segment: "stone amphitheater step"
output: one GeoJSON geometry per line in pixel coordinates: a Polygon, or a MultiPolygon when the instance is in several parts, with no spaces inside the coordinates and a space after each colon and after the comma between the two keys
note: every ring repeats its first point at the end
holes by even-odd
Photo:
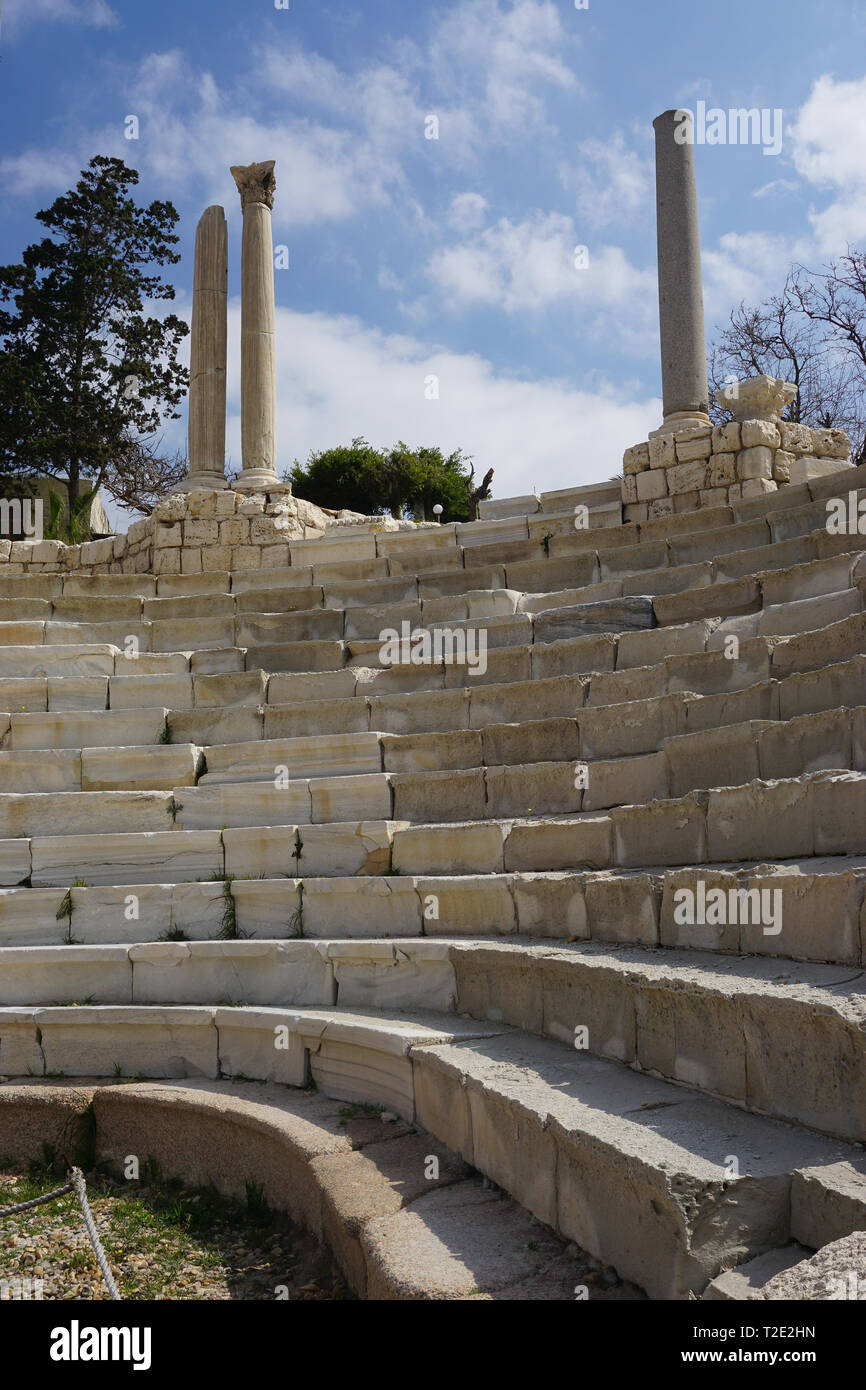
{"type": "MultiPolygon", "coordinates": [[[[720,1270],[790,1241],[801,1221],[820,1224],[820,1211],[810,1210],[807,1172],[830,1173],[850,1198],[861,1150],[790,1127],[554,1042],[450,1017],[308,1009],[107,1006],[0,1009],[0,1045],[7,1074],[41,1075],[62,1069],[79,1075],[244,1076],[303,1086],[311,1078],[326,1097],[386,1105],[422,1128],[500,1186],[547,1226],[616,1268],[656,1298],[686,1298],[701,1291],[720,1270]]],[[[854,1202],[850,1214],[862,1221],[862,1205],[854,1202]]]]}
{"type": "MultiPolygon", "coordinates": [[[[833,770],[689,793],[683,796],[567,816],[490,818],[415,823],[379,817],[390,845],[390,869],[401,874],[476,873],[723,864],[740,860],[860,854],[866,851],[866,774],[833,770]]],[[[239,825],[188,829],[178,825],[184,807],[169,793],[57,793],[7,798],[8,816],[34,814],[31,806],[40,803],[41,836],[0,838],[0,884],[12,887],[29,879],[33,886],[68,885],[83,873],[91,883],[154,881],[154,868],[161,862],[171,866],[170,879],[202,879],[224,871],[230,845],[260,845],[263,856],[277,843],[281,860],[311,856],[317,843],[310,830],[318,829],[325,842],[348,835],[354,840],[367,818],[338,822],[328,818],[342,783],[352,784],[348,796],[364,798],[366,777],[290,783],[291,798],[267,785],[278,799],[256,815],[230,797],[239,792],[248,797],[258,784],[219,784],[210,790],[222,795],[198,816],[209,821],[236,808],[239,825]],[[120,813],[128,820],[160,821],[169,816],[177,828],[70,834],[53,820],[52,806],[79,807],[81,818],[103,816],[111,823],[112,798],[119,798],[120,813]],[[306,811],[309,820],[273,825],[274,811],[290,803],[284,814],[306,811]]],[[[454,774],[432,774],[452,787],[460,782],[454,774]]]]}
{"type": "Polygon", "coordinates": [[[98,1004],[213,1004],[232,998],[246,1005],[292,1007],[332,1006],[386,1009],[425,1008],[518,1028],[523,1032],[572,1043],[583,1028],[585,1049],[647,1073],[679,1082],[753,1110],[860,1143],[866,1138],[866,977],[843,967],[762,962],[720,955],[707,963],[691,953],[657,953],[606,946],[404,940],[394,942],[254,941],[162,942],[152,944],[0,948],[0,1006],[98,1004]]]}
{"type": "Polygon", "coordinates": [[[651,872],[535,872],[388,876],[391,826],[366,823],[358,834],[348,827],[309,828],[300,858],[293,833],[267,832],[265,846],[245,832],[225,832],[227,876],[203,881],[41,888],[8,888],[0,891],[0,946],[60,945],[71,938],[82,944],[150,943],[160,940],[209,940],[226,934],[276,941],[302,934],[314,938],[455,938],[521,935],[798,959],[866,966],[864,897],[866,858],[852,856],[667,869],[651,872]],[[708,894],[724,893],[725,912],[706,913],[708,894]],[[312,861],[312,874],[294,877],[302,861],[312,861]],[[269,877],[250,875],[261,865],[269,877]],[[702,901],[705,911],[687,910],[702,901]]]}
{"type": "MultiPolygon", "coordinates": [[[[586,1261],[429,1135],[404,1122],[363,1115],[346,1120],[343,1107],[326,1096],[295,1092],[271,1083],[189,1081],[99,1086],[91,1084],[5,1085],[0,1092],[0,1149],[23,1165],[43,1156],[33,1131],[55,1147],[68,1146],[70,1125],[86,1105],[92,1120],[97,1161],[119,1175],[128,1152],[147,1153],[161,1174],[197,1187],[213,1183],[222,1194],[242,1200],[252,1172],[271,1210],[283,1210],[328,1243],[352,1291],[360,1298],[382,1300],[572,1300],[586,1273],[586,1261]],[[435,1155],[439,1168],[434,1178],[429,1160],[435,1155]]],[[[636,1289],[617,1289],[611,1293],[593,1288],[593,1299],[641,1297],[636,1289]]]]}

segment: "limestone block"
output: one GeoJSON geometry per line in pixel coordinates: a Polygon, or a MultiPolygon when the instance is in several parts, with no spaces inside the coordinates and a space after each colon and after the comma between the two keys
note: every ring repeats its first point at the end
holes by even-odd
{"type": "Polygon", "coordinates": [[[772,421],[756,419],[757,420],[744,420],[740,423],[742,446],[744,451],[753,447],[764,446],[777,450],[781,444],[781,438],[780,431],[772,421]]]}
{"type": "Polygon", "coordinates": [[[354,696],[356,678],[353,670],[346,668],[336,671],[276,674],[271,676],[268,685],[268,703],[272,705],[288,704],[294,702],[302,703],[344,698],[354,696]]]}
{"type": "Polygon", "coordinates": [[[814,854],[859,854],[863,853],[866,822],[866,776],[856,772],[821,772],[810,778],[807,786],[814,837],[814,854]]]}
{"type": "Polygon", "coordinates": [[[210,747],[208,751],[208,772],[202,783],[256,781],[276,777],[278,767],[286,768],[291,777],[306,778],[328,775],[333,777],[377,771],[380,766],[379,743],[377,734],[356,734],[317,736],[298,739],[276,740],[210,747]]]}
{"type": "MultiPolygon", "coordinates": [[[[300,880],[280,878],[276,880],[235,880],[231,885],[237,929],[241,935],[274,940],[296,937],[302,935],[300,880]]],[[[257,1002],[302,1003],[301,999],[288,993],[283,997],[268,1001],[261,999],[257,1002]]],[[[307,1002],[330,1002],[330,997],[325,990],[307,1002]]]]}
{"type": "MultiPolygon", "coordinates": [[[[589,672],[612,670],[615,664],[617,651],[617,638],[612,634],[598,634],[561,640],[533,647],[531,654],[531,670],[533,682],[565,676],[578,676],[589,672]]],[[[584,691],[587,685],[574,684],[572,705],[582,706],[584,691]]]]}
{"type": "Polygon", "coordinates": [[[707,477],[708,486],[712,489],[726,487],[736,482],[736,453],[723,451],[712,453],[709,459],[709,471],[707,477]]]}
{"type": "Polygon", "coordinates": [[[820,458],[847,459],[850,455],[850,442],[846,433],[840,429],[813,428],[810,429],[811,441],[811,449],[807,451],[813,453],[820,458]]]}
{"type": "Polygon", "coordinates": [[[740,928],[741,950],[748,952],[814,961],[830,960],[856,967],[861,960],[859,920],[863,905],[864,881],[861,873],[844,870],[844,866],[832,860],[808,859],[799,863],[795,861],[760,868],[742,875],[742,885],[750,891],[758,890],[768,902],[779,902],[778,925],[782,928],[778,933],[765,932],[763,925],[746,921],[740,928]]]}
{"type": "Polygon", "coordinates": [[[758,630],[760,634],[771,636],[782,636],[795,635],[803,631],[818,630],[858,614],[861,610],[861,597],[857,589],[848,589],[832,594],[826,594],[778,605],[765,605],[759,619],[758,630]]]}
{"type": "Polygon", "coordinates": [[[103,946],[57,945],[37,947],[9,947],[4,949],[0,1001],[5,1005],[49,1003],[67,1004],[94,997],[107,1004],[127,1004],[132,1002],[131,968],[127,956],[127,947],[116,945],[103,946]]]}
{"type": "Polygon", "coordinates": [[[67,792],[81,789],[81,759],[78,750],[42,750],[26,752],[17,752],[11,750],[0,753],[0,784],[5,792],[67,792]]]}
{"type": "Polygon", "coordinates": [[[707,433],[696,438],[684,438],[678,433],[676,437],[676,459],[679,464],[688,462],[708,459],[711,452],[711,441],[709,431],[707,433]]]}
{"type": "Polygon", "coordinates": [[[746,785],[710,791],[707,813],[708,856],[711,862],[795,857],[812,854],[813,833],[808,786],[796,780],[782,780],[769,783],[754,781],[746,785]]]}
{"type": "Polygon", "coordinates": [[[592,673],[587,704],[594,706],[648,699],[665,694],[667,685],[665,666],[657,665],[606,672],[592,673]]]}
{"type": "MultiPolygon", "coordinates": [[[[394,832],[392,850],[392,868],[400,874],[446,874],[501,873],[504,868],[505,827],[497,822],[431,826],[398,826],[394,832]]],[[[519,867],[537,867],[527,864],[519,867]]]]}
{"type": "Polygon", "coordinates": [[[583,794],[581,789],[575,786],[576,772],[574,763],[543,762],[515,767],[488,767],[486,773],[487,807],[480,813],[495,816],[572,813],[581,810],[583,794]]]}
{"type": "MultiPolygon", "coordinates": [[[[266,879],[291,877],[298,873],[298,827],[294,825],[263,827],[229,827],[222,830],[222,840],[225,851],[225,873],[232,878],[266,879]]],[[[305,826],[303,832],[306,837],[311,828],[305,826]]]]}
{"type": "Polygon", "coordinates": [[[394,814],[396,818],[412,822],[442,822],[464,820],[467,816],[475,820],[482,820],[489,813],[486,808],[484,772],[478,767],[458,770],[392,774],[391,781],[394,791],[394,814]]]}
{"type": "Polygon", "coordinates": [[[191,678],[188,674],[170,675],[123,675],[112,677],[109,683],[109,702],[112,710],[136,710],[156,707],[174,709],[191,709],[193,705],[193,690],[191,678]]]}
{"type": "Polygon", "coordinates": [[[218,1074],[217,1033],[208,1009],[120,1006],[104,1006],[91,1008],[46,1008],[37,1010],[36,1018],[41,1034],[46,1072],[67,1071],[76,1076],[124,1076],[171,1077],[194,1076],[215,1078],[218,1074]]]}
{"type": "Polygon", "coordinates": [[[793,1172],[791,1196],[791,1232],[795,1239],[812,1249],[824,1247],[854,1231],[866,1230],[866,1173],[861,1159],[850,1159],[818,1167],[804,1167],[793,1172]]]}
{"type": "Polygon", "coordinates": [[[648,503],[638,503],[624,506],[623,511],[623,515],[625,523],[645,521],[648,516],[648,503]]]}
{"type": "Polygon", "coordinates": [[[780,719],[789,720],[799,715],[806,715],[844,706],[857,706],[863,697],[863,682],[866,675],[866,656],[849,661],[837,663],[818,670],[795,674],[782,681],[779,687],[779,705],[780,719]]]}
{"type": "Polygon", "coordinates": [[[617,646],[617,670],[654,665],[669,656],[704,652],[710,632],[710,623],[705,619],[677,622],[677,617],[686,618],[706,605],[707,599],[701,597],[705,590],[699,589],[660,596],[654,600],[654,606],[659,603],[658,615],[667,625],[660,628],[652,628],[642,632],[619,634],[617,646]]]}
{"type": "Polygon", "coordinates": [[[214,572],[221,573],[232,570],[232,548],[225,545],[214,545],[200,548],[202,572],[209,575],[214,572]]]}
{"type": "MultiPolygon", "coordinates": [[[[740,948],[740,927],[736,921],[726,920],[723,924],[705,921],[682,922],[683,899],[679,895],[684,889],[692,895],[691,901],[696,907],[702,895],[705,904],[711,891],[718,890],[728,893],[740,886],[736,873],[716,869],[710,866],[667,869],[664,876],[659,928],[659,937],[661,945],[678,949],[689,949],[738,953],[740,948]]],[[[705,917],[709,915],[706,911],[699,915],[705,917]]],[[[697,917],[695,910],[691,915],[697,917]]]]}
{"type": "Polygon", "coordinates": [[[215,743],[246,742],[261,738],[263,719],[260,712],[250,707],[236,707],[226,710],[217,709],[211,710],[206,709],[171,711],[170,718],[173,740],[177,742],[190,742],[202,747],[215,743]]]}
{"type": "Polygon", "coordinates": [[[31,870],[31,847],[29,839],[0,839],[0,887],[14,887],[29,878],[31,870]]]}
{"type": "Polygon", "coordinates": [[[197,619],[175,619],[157,620],[152,623],[152,648],[154,652],[167,652],[188,651],[204,647],[230,647],[234,645],[234,624],[231,618],[199,618],[197,619]]]}
{"type": "Polygon", "coordinates": [[[778,427],[780,435],[781,447],[784,451],[789,451],[795,454],[812,453],[812,432],[808,426],[791,422],[781,421],[778,427]]]}
{"type": "Polygon", "coordinates": [[[735,421],[713,427],[711,436],[713,453],[738,452],[742,447],[740,424],[735,421]]]}
{"type": "MultiPolygon", "coordinates": [[[[58,919],[58,913],[62,905],[64,894],[62,889],[0,889],[0,943],[3,947],[59,945],[66,933],[67,918],[58,919]]],[[[75,928],[81,938],[78,920],[75,928]]]]}
{"type": "Polygon", "coordinates": [[[612,862],[611,821],[609,816],[602,814],[588,814],[579,818],[546,822],[516,822],[507,835],[504,866],[509,872],[518,871],[570,870],[583,868],[602,869],[610,867],[612,862]]]}
{"type": "Polygon", "coordinates": [[[138,792],[153,790],[171,790],[176,787],[191,787],[195,785],[199,754],[198,749],[189,743],[180,745],[114,749],[83,749],[81,756],[81,790],[86,792],[134,790],[138,792]]]}
{"type": "Polygon", "coordinates": [[[305,1041],[290,1013],[275,1010],[234,1008],[217,1008],[214,1013],[219,1039],[220,1074],[231,1076],[248,1076],[292,1086],[304,1086],[308,1080],[308,1072],[305,1041]],[[275,1047],[276,1029],[289,1025],[288,1047],[275,1047]]]}
{"type": "Polygon", "coordinates": [[[668,787],[668,768],[664,753],[654,752],[643,755],[593,762],[588,765],[587,786],[583,796],[583,811],[601,810],[622,805],[642,805],[649,801],[663,799],[670,795],[668,787]]]}
{"type": "Polygon", "coordinates": [[[483,730],[483,759],[480,755],[482,733],[475,735],[479,740],[479,762],[483,761],[489,767],[502,767],[518,764],[534,764],[563,759],[578,759],[580,745],[577,724],[573,718],[530,721],[519,724],[502,724],[489,726],[483,730]]]}
{"type": "Polygon", "coordinates": [[[297,860],[297,872],[313,876],[343,876],[387,874],[391,868],[391,847],[395,831],[407,823],[388,820],[361,820],[363,821],[305,826],[299,833],[299,854],[297,860]]]}
{"type": "Polygon", "coordinates": [[[692,513],[698,509],[700,505],[700,493],[703,489],[694,489],[696,490],[678,494],[673,498],[675,514],[692,513]]]}
{"type": "Polygon", "coordinates": [[[33,887],[70,885],[77,878],[84,878],[88,884],[151,883],[167,878],[171,881],[203,880],[222,873],[223,857],[219,833],[214,831],[183,833],[167,830],[139,833],[111,833],[67,835],[33,839],[31,843],[33,887]]]}
{"type": "MultiPolygon", "coordinates": [[[[318,824],[368,819],[388,819],[392,812],[392,797],[387,777],[382,773],[334,777],[320,777],[308,782],[312,808],[310,820],[318,824]]],[[[402,818],[399,810],[396,818],[402,818]]]]}
{"type": "Polygon", "coordinates": [[[328,878],[303,878],[303,932],[306,937],[417,936],[422,934],[421,904],[411,878],[390,877],[328,878]]]}
{"type": "MultiPolygon", "coordinates": [[[[106,944],[155,940],[170,929],[171,923],[171,885],[151,884],[124,886],[80,887],[71,890],[74,928],[73,935],[77,940],[91,944],[106,944]]],[[[55,923],[54,941],[58,940],[71,924],[66,917],[55,923]]],[[[59,894],[63,890],[31,890],[46,895],[59,894]]],[[[82,991],[85,996],[90,992],[86,988],[82,991]]]]}
{"type": "Polygon", "coordinates": [[[32,677],[16,677],[0,680],[0,709],[11,712],[25,712],[30,713],[47,711],[48,693],[47,678],[42,675],[32,677]]]}
{"type": "Polygon", "coordinates": [[[425,932],[431,936],[510,934],[517,930],[516,912],[508,877],[488,874],[442,877],[418,877],[414,881],[420,900],[425,932]]]}
{"type": "Polygon", "coordinates": [[[522,872],[511,875],[511,888],[517,919],[517,929],[521,934],[542,937],[587,937],[589,933],[583,889],[583,875],[562,872],[522,872]]]}
{"type": "Polygon", "coordinates": [[[706,793],[696,792],[678,799],[656,802],[646,806],[615,807],[609,812],[613,835],[613,862],[619,867],[627,868],[648,865],[675,865],[687,863],[702,863],[707,861],[706,793]]]}
{"type": "Polygon", "coordinates": [[[108,680],[104,677],[47,677],[48,711],[78,711],[87,710],[94,711],[105,710],[108,704],[108,680]]]}
{"type": "Polygon", "coordinates": [[[287,785],[276,785],[273,778],[268,782],[218,783],[178,790],[178,799],[182,804],[176,818],[176,825],[185,830],[214,830],[224,826],[244,826],[249,827],[305,824],[311,819],[311,809],[309,783],[303,779],[289,780],[287,785]]]}
{"type": "MultiPolygon", "coordinates": [[[[382,697],[372,697],[369,701],[369,721],[362,726],[373,728],[385,733],[401,734],[428,731],[444,731],[469,728],[470,704],[469,692],[461,688],[452,690],[423,692],[413,695],[394,694],[382,697]]],[[[473,701],[486,695],[487,690],[472,690],[473,701]]],[[[330,702],[347,705],[361,702],[330,702]]]]}
{"type": "Polygon", "coordinates": [[[535,642],[541,643],[589,635],[596,633],[619,632],[654,627],[653,604],[646,596],[631,595],[626,597],[551,609],[537,613],[535,620],[535,642]]]}
{"type": "MultiPolygon", "coordinates": [[[[648,441],[650,469],[665,469],[671,466],[676,462],[675,441],[673,433],[655,436],[648,441]]],[[[661,496],[657,492],[654,496],[661,496]]]]}
{"type": "Polygon", "coordinates": [[[182,575],[193,574],[201,574],[202,570],[202,554],[201,549],[184,547],[181,552],[181,571],[182,575]]]}
{"type": "Polygon", "coordinates": [[[136,1001],[157,1004],[181,998],[190,1003],[212,1003],[218,998],[242,996],[249,1005],[327,1006],[334,1001],[333,970],[323,953],[311,942],[277,940],[263,941],[227,941],[163,942],[129,947],[136,1001]]]}
{"type": "MultiPolygon", "coordinates": [[[[790,637],[787,641],[774,644],[772,654],[773,674],[782,677],[797,671],[804,672],[851,659],[863,651],[866,632],[866,615],[856,614],[826,628],[790,637]]],[[[41,716],[22,716],[22,718],[38,718],[41,716]]]]}
{"type": "Polygon", "coordinates": [[[659,880],[649,875],[639,874],[621,875],[607,873],[587,875],[584,882],[586,913],[589,933],[593,939],[652,945],[658,945],[661,890],[659,880]]]}
{"type": "Polygon", "coordinates": [[[626,476],[637,474],[644,471],[650,467],[650,449],[648,443],[643,442],[625,450],[623,457],[623,471],[626,476]]]}
{"type": "Polygon", "coordinates": [[[665,740],[664,753],[670,768],[671,796],[681,796],[692,790],[738,785],[756,779],[762,775],[759,763],[758,740],[765,726],[758,720],[683,735],[665,740]]]}
{"type": "MultiPolygon", "coordinates": [[[[639,501],[649,501],[665,497],[667,493],[667,488],[665,477],[664,464],[653,464],[652,469],[637,475],[637,497],[639,501]]],[[[654,443],[658,441],[650,441],[654,443]]]]}
{"type": "Polygon", "coordinates": [[[44,1060],[38,1037],[35,1010],[10,1008],[0,1009],[0,1049],[4,1058],[5,1075],[10,1076],[42,1076],[44,1072],[44,1060]]]}
{"type": "MultiPolygon", "coordinates": [[[[763,477],[747,478],[739,485],[741,500],[746,501],[754,497],[761,497],[776,490],[777,484],[771,479],[763,477]]],[[[738,500],[731,495],[731,502],[738,500]]],[[[733,494],[733,487],[730,494],[733,494]]]]}
{"type": "Polygon", "coordinates": [[[773,479],[779,483],[790,483],[792,479],[792,467],[796,461],[794,455],[780,449],[775,454],[773,464],[773,479]]]}
{"type": "Polygon", "coordinates": [[[157,743],[163,731],[166,711],[161,708],[150,708],[145,710],[125,710],[93,712],[40,713],[12,715],[9,746],[16,750],[32,749],[135,746],[157,743]]]}
{"type": "Polygon", "coordinates": [[[674,499],[666,494],[665,496],[649,501],[647,505],[647,515],[650,520],[656,520],[674,515],[674,499]]]}
{"type": "Polygon", "coordinates": [[[678,694],[588,709],[578,713],[581,757],[586,760],[623,757],[657,751],[665,738],[685,731],[685,699],[678,694]]]}
{"type": "Polygon", "coordinates": [[[680,691],[711,696],[745,689],[768,679],[770,672],[770,657],[765,639],[740,642],[738,659],[728,659],[723,652],[710,651],[703,654],[667,657],[665,663],[670,693],[680,691]]]}
{"type": "Polygon", "coordinates": [[[744,448],[737,455],[737,475],[740,480],[755,478],[763,478],[770,479],[772,475],[773,451],[765,445],[759,445],[754,447],[744,448]]]}

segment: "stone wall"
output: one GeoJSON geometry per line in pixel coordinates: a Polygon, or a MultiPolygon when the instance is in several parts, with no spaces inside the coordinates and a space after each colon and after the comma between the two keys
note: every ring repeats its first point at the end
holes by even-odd
{"type": "Polygon", "coordinates": [[[289,542],[345,533],[350,526],[364,531],[416,529],[436,523],[396,522],[386,517],[366,517],[358,513],[330,511],[284,493],[271,502],[265,494],[242,494],[231,491],[197,490],[163,497],[150,517],[134,522],[127,533],[72,546],[53,540],[11,542],[0,540],[0,574],[73,572],[87,575],[144,573],[160,575],[207,573],[280,568],[290,565],[289,542]]]}
{"type": "Polygon", "coordinates": [[[624,451],[621,491],[625,521],[635,521],[735,502],[851,467],[849,439],[844,432],[764,419],[747,419],[718,425],[693,425],[673,433],[661,433],[624,451]]]}

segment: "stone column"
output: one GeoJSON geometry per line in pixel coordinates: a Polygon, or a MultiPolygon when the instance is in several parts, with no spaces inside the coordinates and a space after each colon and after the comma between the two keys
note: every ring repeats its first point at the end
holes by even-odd
{"type": "Polygon", "coordinates": [[[654,435],[709,422],[706,353],[702,293],[700,248],[693,151],[693,122],[687,112],[670,110],[654,119],[656,167],[658,272],[663,404],[663,425],[654,435]]]}
{"type": "Polygon", "coordinates": [[[275,187],[274,160],[234,167],[230,169],[240,193],[243,214],[241,332],[241,405],[242,471],[234,486],[238,492],[272,492],[285,490],[275,470],[275,426],[276,404],[274,269],[271,217],[275,187]]]}
{"type": "Polygon", "coordinates": [[[227,274],[228,270],[227,227],[224,208],[215,205],[206,209],[199,221],[196,233],[190,353],[190,373],[188,419],[188,442],[189,474],[173,490],[186,493],[194,488],[223,489],[227,486],[225,475],[227,310],[227,274]]]}

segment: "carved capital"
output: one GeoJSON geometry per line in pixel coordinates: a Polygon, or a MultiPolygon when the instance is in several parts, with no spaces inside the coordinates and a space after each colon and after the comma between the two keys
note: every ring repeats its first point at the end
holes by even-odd
{"type": "Polygon", "coordinates": [[[260,203],[272,210],[276,183],[274,172],[275,161],[271,160],[251,164],[247,166],[232,166],[230,171],[234,177],[241,199],[242,210],[247,204],[260,203]]]}

